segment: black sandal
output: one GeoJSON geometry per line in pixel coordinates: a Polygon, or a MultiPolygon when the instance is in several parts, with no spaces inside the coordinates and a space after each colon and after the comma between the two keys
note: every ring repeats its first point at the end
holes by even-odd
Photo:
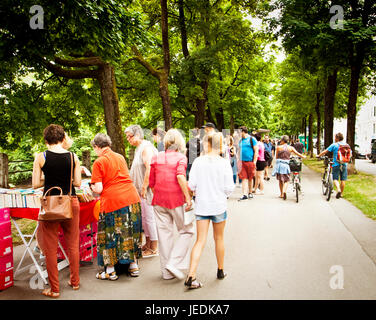
{"type": "Polygon", "coordinates": [[[184,285],[188,287],[188,289],[197,289],[202,287],[203,286],[201,282],[197,281],[196,277],[194,280],[192,277],[187,277],[187,279],[184,284],[184,285]]]}

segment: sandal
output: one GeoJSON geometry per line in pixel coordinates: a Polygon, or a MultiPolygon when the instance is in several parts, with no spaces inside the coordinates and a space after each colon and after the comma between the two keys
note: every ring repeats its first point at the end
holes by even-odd
{"type": "Polygon", "coordinates": [[[72,287],[73,290],[77,290],[81,287],[79,286],[81,285],[73,286],[70,281],[68,281],[68,285],[72,287]]]}
{"type": "Polygon", "coordinates": [[[146,250],[142,252],[142,256],[143,258],[147,258],[156,256],[160,255],[158,253],[158,250],[152,250],[151,248],[147,248],[146,250]]]}
{"type": "Polygon", "coordinates": [[[118,279],[119,277],[117,276],[115,271],[109,274],[104,271],[100,272],[102,273],[97,273],[96,276],[97,279],[104,280],[109,280],[114,281],[118,279]]]}
{"type": "Polygon", "coordinates": [[[203,284],[201,282],[197,281],[196,277],[194,280],[192,277],[187,277],[187,279],[184,284],[184,285],[188,287],[188,289],[195,289],[202,288],[203,284]]]}
{"type": "Polygon", "coordinates": [[[53,292],[52,293],[51,288],[47,288],[49,289],[46,289],[42,291],[42,295],[52,298],[58,298],[60,295],[60,293],[53,292]]]}
{"type": "Polygon", "coordinates": [[[131,263],[128,270],[130,276],[133,277],[138,277],[139,275],[139,269],[137,264],[133,263],[131,263]]]}

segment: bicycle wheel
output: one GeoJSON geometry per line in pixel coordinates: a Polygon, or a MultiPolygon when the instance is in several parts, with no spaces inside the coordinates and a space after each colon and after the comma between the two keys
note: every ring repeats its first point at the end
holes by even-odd
{"type": "Polygon", "coordinates": [[[326,195],[328,190],[328,186],[327,179],[328,178],[327,171],[325,171],[322,178],[322,189],[323,195],[326,195]]]}
{"type": "Polygon", "coordinates": [[[296,199],[297,204],[299,201],[299,192],[300,186],[299,188],[299,183],[296,182],[295,185],[296,199]]]}
{"type": "Polygon", "coordinates": [[[327,201],[329,201],[332,193],[333,187],[333,180],[331,175],[330,174],[327,184],[328,186],[327,201]]]}

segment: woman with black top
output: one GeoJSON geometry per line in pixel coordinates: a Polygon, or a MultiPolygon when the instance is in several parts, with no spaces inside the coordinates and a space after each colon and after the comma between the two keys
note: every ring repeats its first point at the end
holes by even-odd
{"type": "MultiPolygon", "coordinates": [[[[33,188],[38,188],[44,186],[44,193],[49,189],[56,186],[61,188],[64,195],[68,195],[71,189],[72,199],[73,219],[61,222],[57,221],[40,221],[38,229],[38,242],[46,258],[46,264],[50,286],[50,288],[44,290],[42,294],[49,297],[56,298],[60,297],[57,261],[58,233],[61,225],[67,246],[67,254],[69,259],[70,273],[70,281],[67,283],[75,290],[79,290],[79,220],[80,208],[78,199],[75,195],[75,187],[81,186],[81,169],[79,160],[76,155],[63,148],[67,143],[64,129],[58,125],[52,124],[45,128],[43,133],[45,141],[48,147],[47,151],[40,153],[35,157],[33,171],[32,182],[33,188]],[[73,164],[73,178],[71,182],[71,167],[73,164]],[[44,181],[42,178],[42,171],[44,175],[44,181]]],[[[55,189],[51,191],[50,195],[58,195],[59,191],[55,189]]]]}

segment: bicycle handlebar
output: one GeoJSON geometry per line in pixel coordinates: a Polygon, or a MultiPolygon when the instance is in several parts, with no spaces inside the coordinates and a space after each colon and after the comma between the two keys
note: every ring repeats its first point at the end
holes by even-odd
{"type": "Polygon", "coordinates": [[[319,157],[315,156],[320,160],[328,160],[332,161],[334,159],[327,156],[323,156],[319,157]]]}

